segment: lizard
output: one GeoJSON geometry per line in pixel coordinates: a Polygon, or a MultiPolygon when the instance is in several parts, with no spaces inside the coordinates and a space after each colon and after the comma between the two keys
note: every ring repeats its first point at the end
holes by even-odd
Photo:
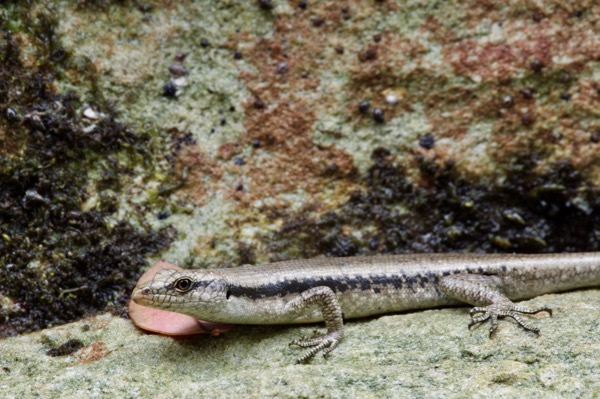
{"type": "Polygon", "coordinates": [[[526,330],[539,335],[540,330],[524,321],[521,315],[545,312],[552,316],[552,310],[546,306],[527,308],[513,302],[546,294],[582,288],[600,286],[600,252],[583,253],[537,254],[414,254],[363,256],[339,258],[319,258],[285,261],[256,266],[246,265],[235,268],[185,270],[165,269],[160,271],[149,281],[134,287],[131,300],[141,305],[181,313],[212,322],[239,324],[283,324],[325,322],[326,334],[292,340],[290,344],[308,349],[296,362],[305,362],[319,352],[326,356],[337,347],[344,334],[344,319],[356,318],[403,311],[459,305],[465,303],[472,305],[469,328],[490,320],[490,338],[498,327],[498,318],[510,317],[526,330]]]}

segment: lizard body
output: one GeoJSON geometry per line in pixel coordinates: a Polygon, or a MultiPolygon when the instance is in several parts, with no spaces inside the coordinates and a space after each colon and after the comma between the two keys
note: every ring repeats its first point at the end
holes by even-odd
{"type": "Polygon", "coordinates": [[[552,311],[546,307],[527,309],[514,304],[511,300],[521,300],[544,294],[600,285],[600,253],[586,253],[524,255],[508,254],[426,254],[373,256],[338,258],[320,258],[286,261],[257,266],[243,266],[238,268],[195,270],[162,270],[150,281],[135,288],[132,297],[137,304],[186,314],[207,321],[240,324],[281,324],[325,321],[327,329],[326,335],[313,338],[302,338],[291,343],[311,349],[298,361],[305,361],[321,350],[325,355],[335,348],[343,336],[343,318],[353,318],[409,310],[458,305],[465,302],[475,306],[471,311],[472,319],[471,325],[491,319],[490,334],[496,329],[498,317],[511,316],[525,329],[538,333],[538,329],[527,325],[518,315],[552,311]]]}

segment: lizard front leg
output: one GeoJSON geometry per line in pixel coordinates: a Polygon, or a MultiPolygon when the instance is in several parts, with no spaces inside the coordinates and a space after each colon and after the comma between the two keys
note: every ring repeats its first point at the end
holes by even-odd
{"type": "Polygon", "coordinates": [[[529,325],[523,321],[519,314],[535,314],[544,311],[552,315],[552,310],[546,306],[533,309],[519,306],[512,301],[500,292],[501,282],[499,277],[473,274],[459,274],[445,277],[440,281],[440,289],[447,295],[451,297],[475,306],[470,312],[472,319],[468,326],[470,328],[475,325],[490,320],[491,324],[490,329],[490,336],[494,333],[498,325],[497,321],[499,317],[511,317],[522,327],[527,330],[539,335],[539,329],[529,325]],[[475,317],[477,313],[483,313],[481,316],[475,317]]]}
{"type": "Polygon", "coordinates": [[[309,359],[321,350],[324,356],[326,356],[337,347],[344,334],[342,311],[336,296],[332,289],[326,286],[317,286],[309,289],[297,295],[288,302],[285,307],[285,311],[294,314],[300,314],[312,305],[317,305],[322,315],[327,329],[327,333],[323,335],[310,338],[303,337],[297,340],[293,340],[289,345],[296,345],[302,347],[311,347],[307,352],[297,359],[297,363],[301,363],[309,359]]]}

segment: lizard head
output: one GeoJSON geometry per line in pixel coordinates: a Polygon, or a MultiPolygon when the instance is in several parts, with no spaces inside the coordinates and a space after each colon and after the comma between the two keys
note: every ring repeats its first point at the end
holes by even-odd
{"type": "Polygon", "coordinates": [[[219,308],[226,299],[227,287],[225,282],[209,271],[194,271],[170,269],[164,269],[157,272],[151,280],[137,284],[132,293],[132,298],[135,303],[144,306],[186,314],[200,319],[209,320],[214,310],[219,308]]]}

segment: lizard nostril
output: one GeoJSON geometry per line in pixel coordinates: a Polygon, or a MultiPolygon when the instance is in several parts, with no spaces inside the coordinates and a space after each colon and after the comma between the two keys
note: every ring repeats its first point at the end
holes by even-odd
{"type": "Polygon", "coordinates": [[[149,295],[150,293],[150,289],[148,287],[144,287],[146,288],[143,288],[141,292],[142,292],[143,295],[149,295]]]}

